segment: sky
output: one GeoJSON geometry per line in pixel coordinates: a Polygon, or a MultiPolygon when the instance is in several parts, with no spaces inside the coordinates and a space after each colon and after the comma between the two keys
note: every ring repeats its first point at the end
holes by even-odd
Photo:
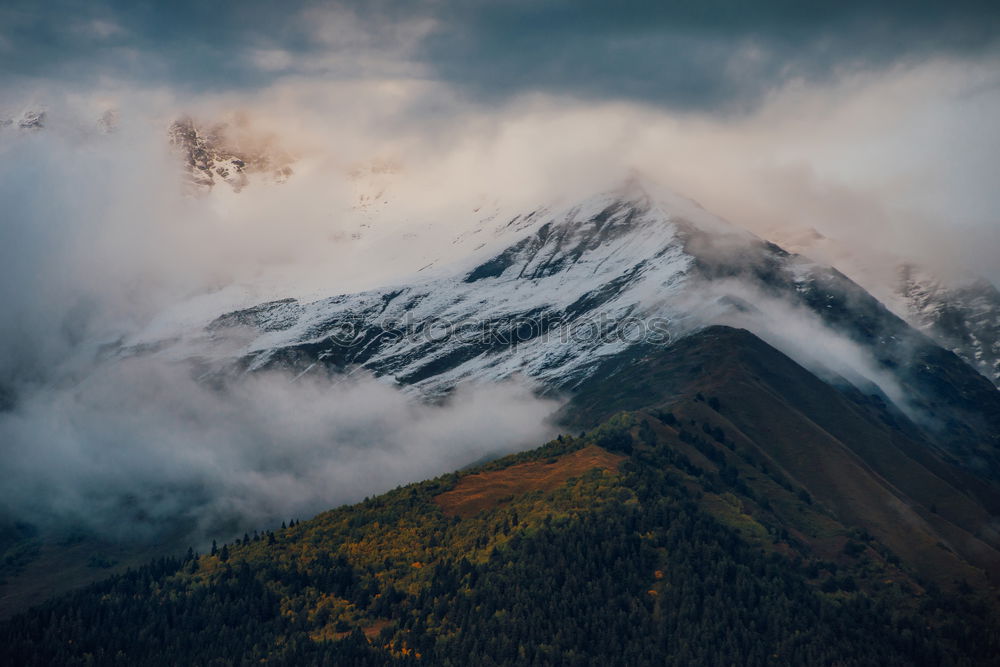
{"type": "Polygon", "coordinates": [[[177,114],[201,111],[209,120],[240,109],[268,119],[302,153],[321,145],[343,165],[378,157],[404,161],[423,170],[461,162],[461,179],[450,188],[525,192],[522,170],[550,190],[566,163],[576,184],[609,178],[598,165],[638,167],[731,220],[760,232],[793,222],[852,240],[859,235],[911,255],[932,255],[943,264],[963,265],[1000,282],[995,260],[1000,193],[992,165],[1000,141],[1000,7],[980,0],[805,3],[789,0],[681,2],[522,1],[226,2],[6,2],[0,8],[0,116],[15,117],[30,106],[47,108],[50,122],[114,106],[161,125],[177,114]]]}
{"type": "Polygon", "coordinates": [[[974,60],[995,54],[1000,9],[986,0],[958,0],[946,3],[921,0],[798,2],[791,0],[672,2],[604,2],[600,0],[426,1],[381,0],[350,2],[137,2],[99,1],[95,2],[5,2],[0,17],[4,84],[42,79],[93,84],[107,78],[161,83],[194,91],[262,87],[289,75],[350,79],[411,77],[445,82],[476,102],[495,103],[520,94],[539,92],[595,100],[626,99],[691,110],[747,110],[776,86],[795,78],[831,79],[843,73],[949,56],[974,60]]]}
{"type": "Polygon", "coordinates": [[[552,434],[553,402],[535,400],[526,386],[471,388],[451,405],[427,407],[370,380],[290,388],[289,377],[265,378],[224,399],[208,394],[176,367],[94,367],[99,345],[173,315],[175,303],[235,283],[328,292],[369,288],[413,270],[471,224],[468,212],[485,201],[503,201],[514,208],[606,190],[634,169],[758,234],[784,239],[814,228],[881,270],[900,258],[925,261],[946,275],[971,271],[1000,285],[1000,4],[974,0],[811,3],[791,0],[642,2],[583,0],[296,2],[0,1],[0,346],[0,446],[18,484],[0,488],[0,501],[26,515],[72,517],[81,504],[107,508],[96,521],[114,527],[145,488],[158,488],[138,514],[167,517],[180,497],[197,497],[204,531],[241,515],[247,522],[312,511],[454,467],[494,451],[511,451],[552,434]],[[293,178],[279,187],[256,182],[238,195],[218,186],[209,197],[189,198],[165,139],[168,123],[186,113],[203,123],[237,123],[295,157],[293,178]],[[344,215],[356,194],[347,175],[371,164],[395,164],[387,226],[372,233],[364,256],[337,249],[359,220],[344,215]],[[502,442],[473,436],[491,404],[502,442]],[[46,112],[43,131],[19,131],[15,122],[32,109],[46,112]],[[407,446],[425,465],[416,471],[384,463],[407,446]],[[285,458],[268,454],[291,424],[296,424],[285,458]],[[377,443],[359,455],[357,432],[378,433],[377,443]],[[121,120],[109,135],[96,122],[110,110],[121,120]],[[20,398],[16,410],[1,411],[11,392],[20,398]],[[317,460],[342,462],[314,475],[317,460]],[[296,416],[302,402],[317,408],[296,416]]]}

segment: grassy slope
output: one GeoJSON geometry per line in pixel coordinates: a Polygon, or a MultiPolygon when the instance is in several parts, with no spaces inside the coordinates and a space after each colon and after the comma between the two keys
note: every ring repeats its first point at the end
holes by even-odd
{"type": "Polygon", "coordinates": [[[178,540],[157,542],[139,541],[124,542],[105,539],[81,532],[53,531],[40,530],[28,525],[11,523],[0,529],[0,620],[39,604],[50,598],[142,565],[166,552],[177,550],[180,544],[178,540]]]}
{"type": "Polygon", "coordinates": [[[83,590],[0,628],[11,656],[66,664],[113,649],[121,654],[98,662],[130,664],[216,656],[222,664],[266,657],[277,663],[307,664],[349,655],[360,665],[426,658],[456,665],[490,656],[499,664],[599,661],[599,656],[635,655],[631,664],[720,660],[752,654],[746,664],[891,664],[926,663],[988,664],[989,644],[978,621],[992,613],[996,594],[985,578],[994,566],[995,538],[987,528],[993,488],[944,463],[899,416],[833,389],[747,333],[718,327],[681,342],[674,349],[609,368],[575,400],[570,417],[594,428],[527,452],[395,491],[181,563],[83,590]],[[520,646],[526,654],[498,659],[520,646]]]}
{"type": "Polygon", "coordinates": [[[962,581],[978,587],[1000,583],[1000,539],[993,521],[1000,503],[997,488],[945,462],[904,415],[893,414],[876,398],[834,388],[749,333],[723,327],[715,327],[682,340],[666,352],[658,351],[607,366],[575,399],[568,418],[580,424],[593,423],[626,406],[674,410],[681,419],[724,431],[737,460],[762,462],[811,495],[844,524],[870,531],[924,576],[946,587],[962,581]]]}
{"type": "Polygon", "coordinates": [[[99,662],[122,664],[178,660],[177,650],[192,662],[207,661],[214,648],[225,647],[218,665],[265,657],[282,664],[321,663],[341,655],[347,664],[382,664],[426,658],[433,664],[463,664],[488,658],[502,664],[569,662],[627,664],[723,660],[745,655],[747,664],[906,664],[915,660],[960,664],[982,662],[981,630],[972,622],[984,609],[949,607],[879,540],[842,522],[785,477],[778,467],[752,457],[730,436],[712,437],[697,416],[641,411],[618,413],[591,431],[470,470],[402,488],[354,506],[335,509],[277,532],[232,545],[142,580],[138,590],[111,583],[51,604],[37,615],[20,618],[0,633],[16,659],[29,654],[70,664],[96,655],[99,662]],[[239,596],[262,600],[252,611],[226,611],[239,596]],[[138,628],[117,638],[111,620],[121,614],[138,628]],[[186,624],[212,633],[203,645],[177,629],[186,624]],[[592,623],[611,625],[599,640],[585,630],[592,623]],[[105,618],[92,624],[57,619],[105,618]],[[56,653],[33,652],[49,644],[59,647],[56,653]]]}

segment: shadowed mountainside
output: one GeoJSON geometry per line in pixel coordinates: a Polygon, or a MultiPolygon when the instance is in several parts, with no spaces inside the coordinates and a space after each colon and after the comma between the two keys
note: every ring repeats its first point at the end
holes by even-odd
{"type": "Polygon", "coordinates": [[[996,537],[987,528],[996,488],[938,459],[918,432],[876,399],[833,388],[746,331],[715,327],[631,360],[605,364],[570,406],[566,417],[591,428],[534,450],[416,484],[273,531],[256,532],[205,554],[161,561],[60,598],[0,625],[0,655],[16,664],[239,664],[264,660],[273,664],[572,664],[590,665],[703,664],[986,665],[997,656],[996,537]]]}
{"type": "Polygon", "coordinates": [[[645,350],[628,359],[609,360],[579,392],[566,413],[570,423],[593,425],[622,409],[668,409],[722,431],[737,450],[778,469],[847,524],[866,528],[929,577],[943,581],[958,578],[971,566],[989,575],[994,586],[1000,579],[1000,534],[997,529],[1000,512],[1000,491],[995,484],[949,463],[923,431],[876,394],[866,395],[846,382],[839,388],[822,380],[748,332],[724,327],[713,327],[681,340],[666,350],[645,350]]]}

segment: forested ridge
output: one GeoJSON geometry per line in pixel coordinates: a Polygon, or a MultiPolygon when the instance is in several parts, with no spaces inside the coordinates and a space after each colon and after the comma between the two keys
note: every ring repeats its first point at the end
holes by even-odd
{"type": "Polygon", "coordinates": [[[886,548],[862,530],[841,524],[792,481],[734,446],[723,430],[666,412],[619,413],[600,427],[577,436],[562,436],[539,449],[410,486],[271,531],[257,532],[202,553],[164,559],[54,600],[0,625],[0,663],[15,665],[431,664],[436,665],[996,665],[1000,640],[992,604],[956,583],[961,594],[922,581],[886,548]]]}

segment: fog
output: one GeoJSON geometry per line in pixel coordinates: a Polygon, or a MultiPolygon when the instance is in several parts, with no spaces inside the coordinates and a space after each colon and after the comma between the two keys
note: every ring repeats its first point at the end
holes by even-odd
{"type": "Polygon", "coordinates": [[[100,366],[80,382],[22,392],[14,409],[0,417],[0,440],[4,447],[4,483],[0,489],[0,504],[21,520],[44,526],[72,526],[117,539],[131,540],[182,534],[196,540],[272,526],[282,519],[308,517],[325,509],[463,467],[475,461],[543,443],[553,432],[547,420],[558,403],[536,398],[527,385],[513,381],[492,386],[462,386],[443,404],[429,405],[369,376],[329,377],[312,374],[297,379],[285,373],[258,373],[222,389],[197,382],[186,368],[143,358],[100,366]]]}
{"type": "Polygon", "coordinates": [[[824,323],[816,312],[801,304],[767,293],[754,284],[736,280],[716,280],[695,291],[682,306],[690,318],[684,325],[691,328],[700,327],[707,323],[724,325],[748,330],[819,377],[837,386],[849,383],[867,394],[876,389],[915,421],[926,421],[928,417],[912,404],[896,378],[873,356],[873,351],[824,323]]]}
{"type": "Polygon", "coordinates": [[[1000,283],[995,251],[1000,245],[999,202],[991,165],[1000,145],[993,118],[1000,112],[1000,74],[994,64],[942,59],[896,65],[884,70],[848,72],[833,81],[794,80],[774,90],[750,113],[679,112],[634,102],[578,100],[534,93],[488,107],[472,104],[441,83],[403,80],[322,83],[299,78],[277,83],[263,102],[239,93],[202,99],[206,117],[236,108],[251,108],[261,124],[287,139],[306,160],[303,169],[310,177],[377,159],[390,160],[401,168],[386,191],[408,214],[400,224],[431,219],[439,223],[439,244],[469,219],[470,202],[499,199],[516,207],[536,206],[558,196],[575,197],[603,189],[632,169],[697,201],[715,213],[764,236],[785,237],[789,230],[817,230],[853,252],[878,248],[892,260],[917,260],[940,272],[972,271],[1000,283]]]}
{"type": "Polygon", "coordinates": [[[248,203],[223,190],[203,198],[188,193],[178,161],[163,141],[168,114],[124,102],[120,129],[111,135],[94,132],[85,124],[93,105],[82,104],[38,133],[5,135],[0,156],[0,198],[7,206],[0,220],[0,286],[4,316],[0,322],[0,386],[5,396],[0,422],[4,482],[0,494],[4,516],[45,526],[73,526],[118,539],[141,539],[182,534],[195,541],[271,525],[462,467],[480,459],[539,445],[554,433],[549,418],[559,404],[535,396],[526,381],[460,387],[445,402],[432,405],[363,374],[338,376],[267,373],[240,377],[220,387],[200,381],[198,365],[149,357],[108,359],[106,346],[153,325],[172,307],[235,285],[240,296],[215,302],[216,316],[237,302],[256,303],[267,289],[281,293],[303,275],[310,278],[309,287],[334,291],[376,281],[392,263],[391,246],[368,252],[366,263],[344,249],[340,227],[353,228],[336,214],[350,211],[349,187],[338,169],[305,166],[287,188],[258,184],[246,192],[248,203]],[[325,180],[336,172],[340,185],[325,180]],[[382,270],[369,262],[381,256],[382,270]]]}

